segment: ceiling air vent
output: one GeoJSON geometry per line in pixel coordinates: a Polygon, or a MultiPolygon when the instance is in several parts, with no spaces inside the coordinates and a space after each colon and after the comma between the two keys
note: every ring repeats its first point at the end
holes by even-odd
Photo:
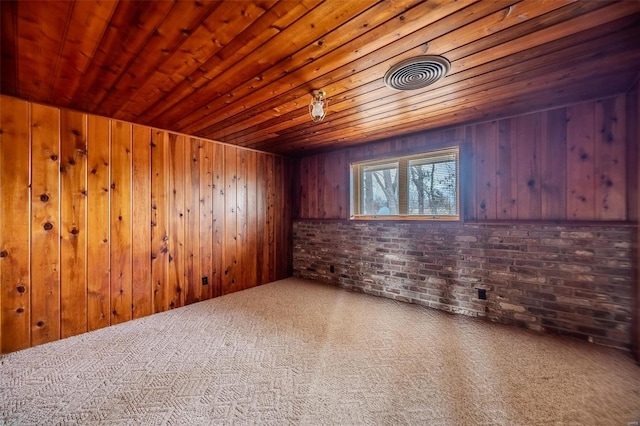
{"type": "Polygon", "coordinates": [[[414,90],[426,87],[445,77],[450,68],[450,63],[446,58],[439,56],[427,55],[406,59],[391,67],[386,73],[384,77],[384,81],[385,85],[391,88],[399,90],[414,90]]]}

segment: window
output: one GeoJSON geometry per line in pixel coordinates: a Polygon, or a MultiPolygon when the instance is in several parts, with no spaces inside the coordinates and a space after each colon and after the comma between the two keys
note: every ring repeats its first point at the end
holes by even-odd
{"type": "Polygon", "coordinates": [[[352,218],[401,219],[436,219],[459,220],[459,151],[457,147],[422,154],[371,161],[352,163],[351,168],[352,218]]]}

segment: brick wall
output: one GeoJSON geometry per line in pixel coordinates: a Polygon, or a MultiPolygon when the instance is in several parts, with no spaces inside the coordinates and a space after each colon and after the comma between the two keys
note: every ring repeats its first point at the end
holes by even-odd
{"type": "Polygon", "coordinates": [[[335,284],[349,289],[462,314],[487,318],[493,321],[576,337],[602,344],[626,349],[630,348],[630,335],[633,275],[632,268],[632,236],[636,229],[628,226],[588,225],[469,224],[455,223],[400,223],[308,220],[294,222],[294,276],[335,284]],[[486,300],[478,300],[478,289],[486,290],[486,300]]]}

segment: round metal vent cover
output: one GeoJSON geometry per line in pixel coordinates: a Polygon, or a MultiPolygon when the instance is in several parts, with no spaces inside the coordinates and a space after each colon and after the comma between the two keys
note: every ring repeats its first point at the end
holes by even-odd
{"type": "Polygon", "coordinates": [[[426,55],[407,59],[400,62],[389,69],[384,76],[384,81],[385,85],[391,88],[399,90],[413,90],[426,87],[445,77],[450,68],[450,62],[442,56],[426,55]]]}

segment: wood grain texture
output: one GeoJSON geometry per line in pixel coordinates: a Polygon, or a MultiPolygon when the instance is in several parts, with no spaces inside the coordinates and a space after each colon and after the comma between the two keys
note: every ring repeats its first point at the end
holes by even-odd
{"type": "Polygon", "coordinates": [[[0,353],[4,353],[29,348],[31,327],[30,321],[31,309],[30,299],[31,287],[29,260],[30,256],[30,217],[28,209],[30,202],[30,157],[29,104],[10,97],[0,96],[0,214],[2,218],[0,228],[0,353]]]}
{"type": "Polygon", "coordinates": [[[60,155],[61,159],[60,176],[61,184],[60,243],[61,338],[69,337],[87,331],[87,273],[86,265],[87,247],[87,136],[87,115],[66,110],[61,112],[61,128],[60,155]]]}
{"type": "Polygon", "coordinates": [[[258,228],[258,208],[257,191],[259,175],[258,174],[258,153],[254,151],[246,151],[247,155],[247,159],[246,190],[247,194],[246,215],[246,228],[245,233],[246,237],[245,260],[244,268],[246,272],[244,278],[246,289],[258,285],[258,243],[257,232],[255,232],[258,228]]]}
{"type": "Polygon", "coordinates": [[[132,318],[139,318],[150,315],[153,311],[152,302],[151,249],[151,129],[143,126],[134,125],[132,131],[132,318]]]}
{"type": "Polygon", "coordinates": [[[628,140],[627,110],[625,96],[619,95],[595,101],[590,101],[499,120],[407,135],[331,152],[302,157],[295,164],[295,188],[293,212],[301,219],[327,219],[336,216],[343,219],[349,217],[335,210],[337,202],[349,203],[348,170],[339,168],[340,161],[350,162],[413,154],[460,145],[462,214],[465,220],[494,221],[585,220],[627,220],[631,200],[636,200],[635,175],[637,167],[631,165],[637,154],[622,142],[628,140]],[[339,186],[344,187],[331,197],[331,191],[339,186]]]}
{"type": "Polygon", "coordinates": [[[2,2],[2,93],[24,98],[224,142],[299,157],[426,130],[508,118],[517,115],[627,93],[639,70],[640,5],[637,1],[563,0],[519,0],[508,3],[489,1],[408,0],[343,2],[314,0],[283,1],[249,0],[241,2],[193,1],[174,2],[102,1],[68,1],[2,2]],[[448,75],[425,90],[402,92],[387,89],[381,77],[398,61],[426,54],[442,55],[452,63],[448,75]],[[307,110],[311,89],[325,89],[331,101],[327,117],[320,124],[310,121],[307,110]]]}
{"type": "MultiPolygon", "coordinates": [[[[225,219],[225,149],[223,145],[219,144],[213,144],[212,172],[212,222],[213,226],[212,233],[212,247],[213,261],[212,266],[213,270],[210,284],[213,298],[222,295],[223,259],[223,247],[224,241],[225,219]]],[[[262,232],[262,227],[258,226],[257,233],[262,232]]]]}
{"type": "Polygon", "coordinates": [[[169,242],[168,289],[172,299],[169,305],[173,307],[185,306],[186,282],[185,259],[185,222],[186,218],[185,203],[185,137],[169,134],[169,157],[168,161],[169,171],[169,203],[171,207],[169,223],[169,242]]]}
{"type": "Polygon", "coordinates": [[[88,163],[87,230],[87,323],[89,331],[105,327],[110,325],[111,309],[110,280],[110,198],[111,184],[110,180],[111,126],[110,120],[100,117],[88,115],[87,159],[88,163]]]}
{"type": "MultiPolygon", "coordinates": [[[[32,175],[31,186],[31,299],[31,344],[36,345],[60,339],[60,232],[59,228],[60,188],[59,182],[60,166],[60,111],[54,108],[31,104],[32,175]]],[[[29,213],[23,210],[22,214],[29,213]]]]}
{"type": "Polygon", "coordinates": [[[476,173],[475,185],[476,185],[476,200],[477,218],[487,220],[494,220],[497,218],[496,205],[496,161],[497,143],[498,135],[496,122],[490,122],[474,126],[475,158],[477,166],[475,169],[476,173]]]}
{"type": "Polygon", "coordinates": [[[625,161],[626,141],[626,121],[625,116],[626,108],[624,95],[595,102],[595,124],[596,128],[595,143],[595,194],[596,218],[603,220],[626,220],[626,165],[625,161]]]}
{"type": "Polygon", "coordinates": [[[498,123],[498,139],[496,165],[496,174],[497,218],[502,219],[515,219],[518,217],[516,200],[518,200],[517,193],[518,189],[517,168],[517,145],[513,139],[517,134],[515,127],[512,130],[512,120],[500,120],[498,123]]]}
{"type": "Polygon", "coordinates": [[[591,220],[595,218],[595,133],[595,107],[593,103],[584,103],[567,107],[567,202],[568,218],[573,219],[591,220]]]}
{"type": "Polygon", "coordinates": [[[213,271],[213,193],[213,144],[200,140],[199,145],[200,169],[199,194],[199,241],[200,277],[206,277],[208,284],[205,286],[200,278],[197,285],[200,285],[200,299],[205,300],[212,297],[211,287],[211,282],[213,271]]]}
{"type": "Polygon", "coordinates": [[[190,304],[201,300],[200,248],[200,141],[196,138],[185,138],[185,145],[185,260],[186,288],[185,304],[190,304]]]}
{"type": "Polygon", "coordinates": [[[247,224],[248,214],[247,210],[248,200],[248,187],[247,183],[248,173],[248,151],[242,150],[237,152],[236,171],[236,248],[236,282],[239,289],[244,289],[247,285],[247,279],[248,245],[247,224]]]}
{"type": "Polygon", "coordinates": [[[111,198],[110,231],[111,251],[110,255],[111,263],[111,279],[110,283],[111,297],[111,325],[127,321],[132,318],[132,190],[131,186],[132,166],[132,124],[112,120],[111,167],[111,198]]]}
{"type": "Polygon", "coordinates": [[[227,294],[238,290],[237,275],[237,239],[238,241],[237,217],[237,148],[230,146],[224,146],[224,152],[225,161],[224,168],[225,208],[223,240],[222,257],[223,272],[222,283],[222,295],[227,294]]]}
{"type": "Polygon", "coordinates": [[[291,273],[291,160],[275,156],[111,119],[39,105],[2,95],[0,99],[0,205],[2,216],[0,223],[0,352],[9,352],[160,312],[200,300],[262,284],[291,273]],[[208,276],[209,284],[203,287],[201,277],[208,276]]]}
{"type": "Polygon", "coordinates": [[[515,141],[517,154],[517,212],[518,218],[530,219],[537,220],[541,219],[541,190],[542,180],[540,174],[540,149],[543,130],[543,113],[537,113],[518,117],[511,120],[515,124],[516,132],[516,137],[515,141]]]}
{"type": "Polygon", "coordinates": [[[152,279],[153,309],[154,313],[166,311],[169,307],[169,279],[168,275],[169,259],[168,251],[169,241],[169,164],[169,147],[168,136],[165,131],[152,129],[151,156],[151,222],[152,226],[151,239],[152,279]]]}
{"type": "Polygon", "coordinates": [[[541,181],[541,217],[547,219],[566,219],[567,199],[566,184],[567,180],[566,169],[567,142],[566,111],[565,107],[546,112],[546,133],[542,140],[540,153],[541,181]]]}

